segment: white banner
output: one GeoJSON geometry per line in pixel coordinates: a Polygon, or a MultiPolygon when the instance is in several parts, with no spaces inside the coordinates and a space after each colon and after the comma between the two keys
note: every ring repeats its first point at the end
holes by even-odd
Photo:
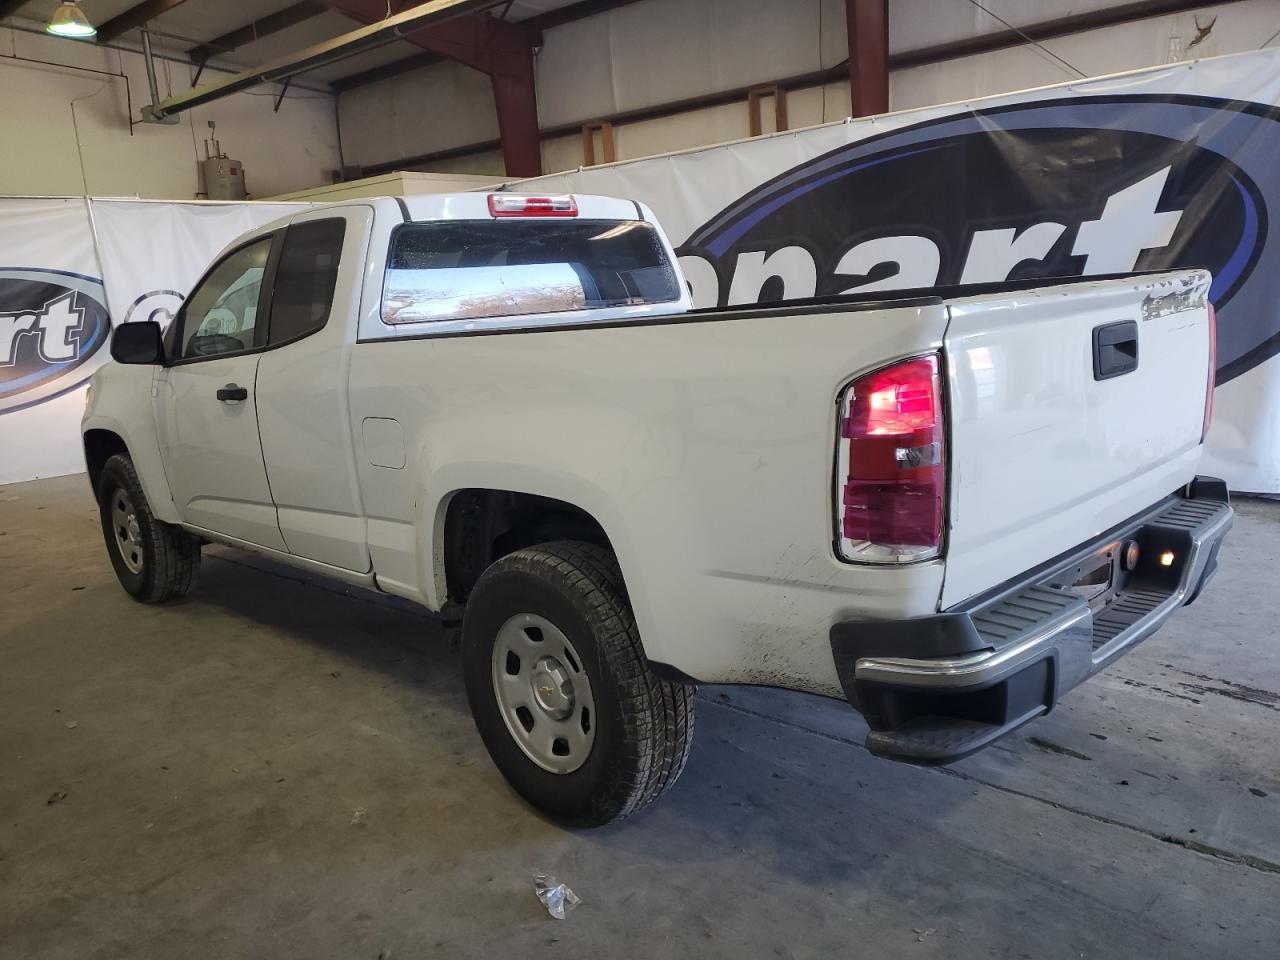
{"type": "Polygon", "coordinates": [[[83,385],[104,353],[109,330],[99,263],[95,252],[85,199],[0,199],[0,483],[74,472],[84,468],[77,430],[83,407],[83,385]]]}
{"type": "Polygon", "coordinates": [[[1280,239],[1268,240],[1269,209],[1280,210],[1280,51],[1267,50],[836,124],[524,181],[519,190],[615,195],[643,201],[653,209],[676,245],[700,306],[887,291],[1190,266],[1207,266],[1216,276],[1210,295],[1218,314],[1218,389],[1203,471],[1224,477],[1234,490],[1280,493],[1280,268],[1280,239]]]}
{"type": "Polygon", "coordinates": [[[263,224],[301,209],[306,205],[269,203],[185,204],[122,200],[92,200],[98,243],[98,253],[106,283],[106,292],[113,324],[142,319],[155,319],[166,325],[188,292],[224,246],[234,238],[263,224]]]}
{"type": "Polygon", "coordinates": [[[92,371],[106,359],[110,327],[132,320],[153,318],[165,324],[219,251],[242,232],[307,206],[303,204],[249,203],[177,203],[118,200],[0,198],[0,484],[77,472],[84,467],[79,431],[85,385],[92,371]]]}

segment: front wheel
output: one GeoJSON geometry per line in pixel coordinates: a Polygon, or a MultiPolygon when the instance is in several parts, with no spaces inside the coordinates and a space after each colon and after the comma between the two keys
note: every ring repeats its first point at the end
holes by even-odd
{"type": "Polygon", "coordinates": [[[609,551],[592,544],[564,541],[521,550],[499,559],[485,571],[470,596],[463,624],[464,671],[468,698],[477,728],[495,764],[519,794],[540,810],[568,822],[600,825],[628,816],[657,799],[676,782],[687,760],[693,734],[693,687],[657,678],[647,664],[616,560],[609,551]]]}
{"type": "Polygon", "coordinates": [[[103,531],[112,565],[123,588],[138,601],[155,603],[187,595],[197,580],[200,558],[200,543],[181,528],[158,520],[153,516],[130,458],[123,453],[108,458],[100,476],[97,490],[103,531]]]}

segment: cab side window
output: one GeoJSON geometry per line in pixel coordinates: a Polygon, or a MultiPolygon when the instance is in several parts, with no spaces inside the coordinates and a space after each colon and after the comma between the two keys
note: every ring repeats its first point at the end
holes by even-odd
{"type": "Polygon", "coordinates": [[[275,277],[270,312],[269,345],[288,342],[314,333],[326,325],[331,309],[347,222],[340,217],[293,224],[287,229],[275,277]]]}
{"type": "Polygon", "coordinates": [[[217,264],[186,302],[181,333],[180,359],[205,358],[244,351],[254,348],[259,298],[272,240],[268,235],[234,251],[217,264]]]}

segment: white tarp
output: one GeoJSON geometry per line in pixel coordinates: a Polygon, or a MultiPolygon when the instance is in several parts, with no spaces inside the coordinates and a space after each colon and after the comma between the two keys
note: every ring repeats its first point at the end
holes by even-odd
{"type": "MultiPolygon", "coordinates": [[[[1217,407],[1202,470],[1224,477],[1235,490],[1280,493],[1280,242],[1268,239],[1269,208],[1280,210],[1280,52],[1272,49],[836,124],[524,181],[519,190],[616,195],[651,205],[676,245],[700,306],[1061,276],[1094,275],[1181,266],[1206,266],[1213,270],[1219,333],[1217,407]]],[[[1134,411],[1135,431],[1158,411],[1134,411]]]]}
{"type": "Polygon", "coordinates": [[[106,283],[106,293],[113,322],[118,323],[136,319],[156,319],[166,324],[194,283],[210,265],[218,252],[232,239],[265,223],[306,207],[302,205],[269,203],[181,204],[123,200],[93,200],[92,204],[98,243],[98,253],[106,283]]]}
{"type": "Polygon", "coordinates": [[[302,204],[248,203],[177,203],[118,200],[0,198],[0,484],[75,472],[84,468],[79,429],[86,379],[106,358],[110,326],[131,320],[151,318],[166,322],[220,249],[244,231],[307,206],[302,204]]]}
{"type": "Polygon", "coordinates": [[[84,314],[101,304],[101,274],[93,242],[85,199],[0,199],[0,483],[73,472],[84,468],[77,428],[84,405],[80,385],[88,375],[105,341],[102,306],[80,322],[82,338],[57,320],[58,312],[44,310],[45,304],[58,304],[70,295],[81,300],[75,306],[84,314]],[[62,357],[70,346],[70,362],[62,357]]]}

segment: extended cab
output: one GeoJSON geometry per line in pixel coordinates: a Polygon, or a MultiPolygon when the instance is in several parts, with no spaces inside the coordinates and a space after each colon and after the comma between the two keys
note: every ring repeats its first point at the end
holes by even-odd
{"type": "Polygon", "coordinates": [[[1195,475],[1212,401],[1215,334],[1203,270],[908,292],[875,301],[851,296],[696,311],[669,243],[645,206],[615,198],[494,193],[358,201],[311,210],[260,228],[231,244],[199,282],[167,330],[139,321],[115,329],[111,362],[96,373],[83,422],[84,449],[111,560],[125,590],[147,603],[183,595],[195,582],[202,542],[230,544],[461,618],[465,684],[477,726],[496,764],[520,793],[545,811],[574,821],[609,822],[658,798],[680,775],[692,740],[694,682],[767,684],[845,698],[867,718],[871,751],[908,762],[943,763],[966,755],[1051,709],[1061,696],[1146,637],[1205,586],[1232,516],[1224,483],[1195,475]]]}

